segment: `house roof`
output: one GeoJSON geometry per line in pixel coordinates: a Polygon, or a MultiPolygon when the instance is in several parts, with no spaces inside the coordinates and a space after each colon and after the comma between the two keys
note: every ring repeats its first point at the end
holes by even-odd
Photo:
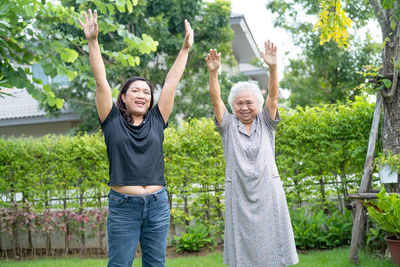
{"type": "Polygon", "coordinates": [[[235,55],[240,63],[244,62],[248,63],[255,58],[260,58],[261,56],[256,43],[252,34],[249,28],[245,19],[244,15],[240,14],[232,14],[230,18],[230,25],[234,32],[234,39],[232,43],[232,47],[235,55]]]}
{"type": "Polygon", "coordinates": [[[40,110],[38,102],[34,98],[28,94],[26,90],[16,89],[2,89],[10,95],[4,95],[0,100],[0,120],[9,119],[23,118],[32,117],[36,117],[45,115],[45,112],[40,110]]]}
{"type": "Polygon", "coordinates": [[[70,110],[63,108],[61,111],[62,115],[58,117],[54,118],[49,118],[46,116],[46,112],[40,109],[38,101],[33,98],[25,89],[2,89],[2,91],[8,94],[0,98],[0,126],[22,125],[26,124],[43,123],[55,121],[78,120],[78,116],[73,114],[70,110]]]}
{"type": "Polygon", "coordinates": [[[232,43],[233,52],[239,64],[239,71],[243,74],[249,76],[260,83],[262,88],[266,88],[268,77],[268,72],[263,68],[257,67],[249,63],[253,60],[261,58],[261,55],[257,45],[245,19],[244,15],[240,14],[231,14],[230,21],[230,25],[234,32],[234,39],[232,43]]]}

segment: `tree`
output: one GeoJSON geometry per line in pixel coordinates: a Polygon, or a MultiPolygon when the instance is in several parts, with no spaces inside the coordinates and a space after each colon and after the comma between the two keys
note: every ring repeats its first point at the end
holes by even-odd
{"type": "Polygon", "coordinates": [[[185,18],[189,20],[195,31],[195,44],[191,52],[185,73],[179,86],[171,122],[179,112],[182,118],[204,116],[212,114],[207,88],[207,80],[204,61],[205,53],[212,47],[217,47],[226,56],[226,64],[234,64],[230,57],[233,33],[229,26],[230,2],[226,0],[216,0],[212,2],[204,2],[200,0],[157,0],[139,1],[135,0],[107,1],[98,1],[62,0],[56,5],[51,1],[33,2],[25,0],[14,0],[0,4],[0,43],[5,44],[0,50],[1,63],[0,70],[0,86],[5,87],[27,88],[29,93],[41,102],[41,106],[51,114],[58,115],[64,102],[80,116],[82,122],[77,131],[93,131],[99,128],[95,105],[95,86],[88,60],[88,48],[77,18],[79,13],[89,8],[98,10],[100,31],[99,40],[107,70],[107,75],[115,97],[118,93],[119,87],[130,77],[134,75],[144,76],[154,82],[156,90],[161,88],[168,70],[174,61],[182,42],[184,33],[183,22],[185,18]],[[53,78],[57,76],[67,76],[69,81],[68,85],[55,83],[45,84],[37,79],[30,80],[31,71],[28,67],[37,62],[43,67],[45,74],[53,78]]]}
{"type": "MultiPolygon", "coordinates": [[[[209,117],[213,114],[208,91],[208,73],[205,66],[204,57],[210,48],[217,48],[223,53],[226,65],[233,65],[234,61],[231,55],[231,43],[233,39],[233,32],[230,28],[230,2],[225,0],[208,1],[194,0],[147,0],[145,13],[146,23],[139,21],[134,25],[137,31],[147,32],[159,42],[157,54],[147,58],[149,63],[140,65],[135,71],[138,75],[146,75],[160,90],[167,71],[173,63],[181,45],[184,30],[182,22],[185,18],[190,21],[195,35],[195,41],[190,53],[186,68],[177,91],[173,112],[170,118],[170,122],[175,122],[179,119],[209,117]]],[[[227,82],[227,86],[223,89],[226,95],[231,83],[225,72],[223,76],[227,82]]]]}
{"type": "MultiPolygon", "coordinates": [[[[275,26],[283,28],[290,34],[295,45],[303,50],[296,59],[290,59],[290,63],[285,70],[283,79],[281,81],[281,87],[291,91],[289,99],[291,107],[302,106],[314,106],[323,103],[334,103],[338,101],[344,101],[347,99],[352,99],[361,92],[355,88],[364,81],[364,77],[360,73],[364,65],[370,65],[376,63],[380,49],[379,45],[373,42],[371,37],[367,34],[364,41],[363,41],[351,34],[348,41],[350,44],[349,48],[339,47],[332,40],[328,42],[323,46],[320,45],[320,36],[318,32],[312,31],[313,25],[309,18],[316,18],[319,8],[318,1],[296,0],[289,1],[277,0],[268,2],[267,7],[275,15],[274,20],[275,26]],[[302,5],[303,12],[299,12],[299,5],[302,5]]],[[[357,14],[363,17],[370,17],[368,10],[360,8],[354,8],[351,12],[352,17],[357,14]]],[[[365,25],[365,20],[359,20],[355,25],[360,28],[365,25]]]]}
{"type": "MultiPolygon", "coordinates": [[[[369,0],[381,28],[383,41],[382,67],[380,71],[380,78],[379,82],[382,84],[384,80],[386,81],[385,86],[381,86],[381,93],[383,97],[384,111],[384,120],[382,132],[382,145],[384,153],[392,153],[396,155],[400,154],[400,113],[399,109],[400,103],[400,83],[396,82],[398,78],[399,60],[400,30],[400,26],[399,22],[400,18],[400,11],[398,1],[392,0],[385,0],[381,1],[377,0],[369,0]]],[[[399,183],[390,189],[399,192],[400,190],[400,186],[399,183]]],[[[322,27],[328,27],[328,24],[323,24],[322,27]]],[[[328,1],[333,3],[335,1],[328,1]]]]}
{"type": "Polygon", "coordinates": [[[116,22],[115,17],[116,11],[123,13],[131,13],[138,0],[108,1],[93,1],[93,3],[86,3],[86,1],[73,1],[75,5],[64,5],[63,1],[59,4],[55,4],[54,1],[9,0],[0,2],[0,40],[1,44],[0,55],[0,86],[4,88],[26,88],[30,94],[49,110],[55,111],[64,105],[64,99],[57,94],[57,84],[44,84],[41,80],[32,78],[31,66],[35,63],[40,64],[44,70],[45,74],[52,78],[58,76],[67,76],[72,85],[74,80],[78,77],[84,77],[86,82],[80,84],[79,88],[95,85],[88,77],[90,72],[88,64],[84,64],[79,56],[87,54],[87,47],[81,34],[76,33],[80,26],[77,20],[80,11],[86,10],[88,7],[97,8],[103,11],[103,15],[99,22],[102,32],[121,37],[121,41],[126,47],[124,51],[116,50],[107,50],[103,46],[103,54],[107,55],[109,68],[124,66],[137,66],[140,62],[140,56],[155,51],[158,43],[147,35],[143,35],[139,38],[131,33],[125,26],[116,22]],[[68,31],[64,29],[75,29],[75,31],[68,31]]]}
{"type": "MultiPolygon", "coordinates": [[[[398,156],[400,153],[400,113],[399,109],[400,103],[400,84],[396,81],[398,80],[399,58],[400,32],[400,13],[399,2],[394,0],[368,0],[373,10],[381,28],[383,40],[382,67],[380,70],[380,74],[377,79],[379,91],[377,92],[378,100],[382,94],[383,100],[384,120],[382,132],[382,147],[384,153],[398,156]]],[[[350,254],[350,260],[358,263],[357,251],[359,243],[362,242],[361,236],[365,229],[366,213],[365,209],[358,203],[356,205],[356,212],[354,220],[353,233],[350,254]]],[[[400,183],[398,182],[385,187],[390,192],[400,192],[400,183]]],[[[320,25],[322,30],[327,27],[331,27],[330,23],[326,21],[320,25]]],[[[367,183],[364,189],[370,190],[371,185],[367,183]]],[[[337,29],[333,26],[332,35],[334,35],[337,29]]],[[[335,16],[335,12],[330,12],[329,16],[335,16]]],[[[335,1],[329,0],[330,5],[333,5],[335,1]]]]}

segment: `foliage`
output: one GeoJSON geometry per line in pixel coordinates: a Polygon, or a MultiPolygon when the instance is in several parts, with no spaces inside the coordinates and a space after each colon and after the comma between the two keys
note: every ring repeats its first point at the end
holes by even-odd
{"type": "Polygon", "coordinates": [[[398,172],[396,173],[400,173],[400,154],[395,155],[392,151],[388,151],[385,155],[385,153],[379,153],[378,158],[377,156],[374,160],[374,162],[378,169],[382,168],[385,165],[389,166],[391,169],[392,170],[398,172]]]}
{"type": "Polygon", "coordinates": [[[347,28],[350,28],[352,21],[346,15],[342,8],[340,0],[324,0],[320,2],[321,4],[321,9],[319,14],[319,18],[315,26],[314,25],[314,30],[320,30],[320,45],[330,41],[331,39],[337,43],[339,47],[345,46],[343,48],[348,48],[348,35],[347,28]]]}
{"type": "Polygon", "coordinates": [[[386,235],[386,231],[385,231],[378,226],[380,225],[374,225],[374,228],[370,228],[368,233],[366,235],[367,239],[365,245],[365,247],[366,251],[374,253],[375,251],[378,255],[383,254],[384,254],[387,247],[386,242],[384,238],[386,235]]]}
{"type": "Polygon", "coordinates": [[[202,248],[208,245],[212,247],[216,246],[216,240],[212,237],[210,237],[210,233],[206,226],[196,222],[196,225],[190,226],[187,227],[187,232],[182,233],[181,237],[175,236],[172,243],[176,247],[178,252],[188,251],[192,252],[194,251],[198,251],[202,248]]]}
{"type": "MultiPolygon", "coordinates": [[[[36,221],[44,227],[44,231],[66,227],[77,229],[80,239],[83,232],[80,222],[84,219],[100,227],[106,215],[86,213],[86,210],[98,210],[104,212],[105,201],[108,190],[108,162],[104,139],[101,133],[71,137],[59,136],[48,136],[37,139],[29,138],[20,138],[0,139],[0,196],[0,206],[6,210],[15,209],[13,202],[23,205],[29,202],[29,208],[19,212],[17,216],[10,214],[0,216],[5,231],[13,230],[20,222],[33,229],[36,221]]],[[[346,198],[348,192],[358,185],[366,152],[373,107],[365,98],[359,98],[354,102],[288,111],[280,110],[281,120],[276,133],[276,160],[286,192],[288,203],[291,207],[300,206],[305,202],[315,205],[318,211],[322,209],[328,213],[334,210],[329,203],[329,199],[337,194],[339,198],[346,198]]],[[[224,182],[225,164],[221,140],[212,120],[203,118],[184,121],[180,127],[170,127],[165,130],[164,150],[165,162],[165,174],[171,209],[171,233],[173,237],[176,233],[175,226],[187,226],[197,222],[207,227],[207,231],[214,240],[223,239],[224,225],[224,182]]],[[[321,219],[335,236],[344,231],[342,218],[338,213],[338,221],[332,217],[328,219],[321,219]]],[[[335,245],[330,237],[321,237],[320,243],[325,247],[335,245]]],[[[334,238],[343,243],[341,237],[334,238]]]]}
{"type": "Polygon", "coordinates": [[[196,43],[191,50],[189,60],[177,94],[175,111],[171,117],[171,122],[179,112],[185,118],[192,117],[211,116],[212,111],[208,94],[207,73],[204,61],[204,54],[212,47],[217,47],[224,55],[226,64],[233,64],[234,60],[230,56],[233,33],[229,26],[230,2],[225,0],[208,1],[176,0],[163,1],[159,0],[139,1],[135,0],[117,1],[112,0],[102,1],[63,0],[56,4],[51,1],[41,1],[13,0],[0,3],[0,41],[2,45],[0,51],[1,64],[0,69],[0,86],[10,88],[26,88],[35,99],[39,100],[46,111],[53,115],[58,115],[65,103],[79,115],[82,123],[74,132],[81,131],[94,132],[99,126],[95,105],[95,82],[89,65],[87,41],[77,20],[81,13],[89,8],[99,10],[99,41],[108,76],[113,95],[117,95],[119,87],[130,77],[136,75],[143,76],[153,81],[156,90],[161,89],[168,70],[172,65],[183,42],[184,30],[183,23],[184,19],[189,19],[196,35],[196,43]],[[29,77],[32,73],[31,68],[33,64],[39,64],[47,77],[42,81],[36,78],[31,82],[29,77]],[[60,77],[68,77],[68,83],[58,83],[60,77]]]}
{"type": "Polygon", "coordinates": [[[218,235],[223,232],[224,196],[224,178],[225,166],[221,140],[219,134],[216,132],[214,124],[210,119],[192,119],[183,123],[181,127],[177,128],[168,128],[165,132],[164,152],[165,158],[165,176],[170,200],[174,205],[171,210],[171,217],[176,224],[180,225],[187,225],[194,220],[210,227],[210,231],[218,235]]]}
{"type": "Polygon", "coordinates": [[[48,136],[38,139],[29,138],[21,139],[13,138],[6,140],[0,138],[0,160],[2,164],[0,168],[1,177],[0,184],[0,191],[8,200],[1,199],[0,203],[6,205],[7,201],[16,201],[16,194],[22,194],[22,199],[32,204],[34,210],[42,211],[52,204],[53,199],[66,199],[60,203],[62,207],[74,208],[97,207],[99,199],[106,194],[108,188],[106,184],[108,173],[108,163],[106,150],[102,135],[99,133],[95,135],[85,135],[78,137],[48,136]],[[85,204],[78,201],[81,197],[85,199],[85,204]],[[66,198],[77,199],[74,201],[67,201],[66,198]]]}
{"type": "MultiPolygon", "coordinates": [[[[307,106],[314,106],[324,103],[334,103],[348,99],[352,99],[361,93],[357,86],[365,80],[361,72],[364,65],[377,64],[381,49],[380,45],[374,42],[368,33],[365,37],[352,35],[349,36],[349,50],[339,46],[333,41],[326,42],[324,46],[320,46],[320,37],[318,33],[312,31],[313,27],[309,20],[314,20],[319,11],[319,2],[307,0],[293,0],[289,1],[275,0],[268,3],[267,7],[274,15],[274,25],[285,29],[290,34],[295,45],[302,50],[296,57],[289,59],[289,64],[285,69],[283,78],[280,83],[282,88],[289,89],[291,93],[289,97],[290,105],[294,108],[298,105],[303,107],[307,106]]],[[[371,10],[364,7],[362,2],[347,1],[345,8],[355,22],[355,27],[359,28],[365,25],[368,18],[372,17],[371,10]]]]}
{"type": "Polygon", "coordinates": [[[56,77],[62,76],[67,77],[70,83],[78,78],[85,81],[73,89],[77,92],[86,87],[94,87],[94,82],[91,76],[87,58],[80,56],[88,54],[87,42],[84,38],[77,19],[82,11],[90,7],[100,9],[102,14],[99,20],[100,29],[103,34],[108,33],[119,39],[126,49],[121,52],[121,49],[101,47],[103,54],[107,56],[107,64],[109,69],[139,65],[141,55],[156,51],[157,43],[149,35],[136,36],[123,25],[118,23],[115,16],[116,12],[121,13],[127,12],[131,14],[137,1],[95,1],[91,3],[84,1],[62,1],[58,3],[51,1],[40,1],[12,0],[10,1],[2,1],[0,5],[0,40],[1,44],[0,56],[1,60],[0,75],[1,87],[12,88],[26,88],[28,92],[50,110],[56,111],[64,105],[65,94],[60,97],[57,87],[56,77]],[[32,64],[40,64],[44,71],[54,82],[50,83],[33,78],[33,84],[30,78],[32,64]]]}
{"type": "MultiPolygon", "coordinates": [[[[106,224],[106,218],[108,213],[107,209],[100,210],[96,209],[75,211],[73,210],[53,210],[47,209],[42,212],[34,211],[28,202],[23,204],[13,203],[8,207],[0,206],[0,235],[6,232],[11,236],[17,236],[16,231],[29,232],[30,236],[34,233],[44,233],[48,236],[55,232],[64,233],[66,243],[72,240],[79,240],[83,241],[89,232],[102,238],[105,236],[106,224]]],[[[31,238],[30,241],[30,248],[34,248],[31,238]]]]}
{"type": "Polygon", "coordinates": [[[381,191],[377,195],[377,201],[367,201],[363,204],[368,208],[368,214],[376,221],[380,228],[395,236],[397,240],[400,239],[400,195],[392,194],[388,194],[384,188],[382,187],[381,191]]]}
{"type": "MultiPolygon", "coordinates": [[[[322,44],[331,38],[336,38],[339,46],[345,43],[345,39],[347,32],[347,28],[349,28],[351,23],[349,19],[345,15],[340,5],[340,1],[332,0],[320,0],[321,7],[320,16],[318,21],[315,27],[322,29],[321,36],[321,44],[322,44]],[[336,8],[336,10],[332,10],[332,6],[336,8]],[[340,38],[337,37],[342,37],[342,41],[340,38]]],[[[382,1],[377,1],[373,7],[375,11],[377,17],[380,17],[384,12],[389,11],[386,22],[388,25],[381,24],[381,27],[384,28],[389,25],[394,32],[400,19],[400,12],[397,1],[393,0],[384,0],[382,1]]],[[[387,28],[382,31],[389,34],[384,37],[384,42],[389,42],[391,33],[387,32],[387,28]]],[[[363,5],[366,6],[367,2],[363,5]]]]}
{"type": "Polygon", "coordinates": [[[287,113],[281,112],[281,122],[277,129],[276,138],[276,162],[287,191],[287,197],[290,203],[297,203],[298,205],[307,200],[314,201],[321,201],[322,205],[327,205],[328,194],[334,195],[335,190],[339,198],[347,199],[348,192],[352,190],[359,185],[364,164],[373,112],[373,106],[363,97],[357,97],[356,101],[345,104],[326,105],[312,108],[300,108],[287,113]]]}
{"type": "Polygon", "coordinates": [[[300,208],[291,212],[292,224],[296,245],[299,249],[322,249],[331,248],[343,245],[349,244],[351,240],[352,222],[352,215],[347,209],[343,215],[337,210],[329,216],[321,210],[315,214],[310,214],[310,211],[304,208],[300,208]]]}

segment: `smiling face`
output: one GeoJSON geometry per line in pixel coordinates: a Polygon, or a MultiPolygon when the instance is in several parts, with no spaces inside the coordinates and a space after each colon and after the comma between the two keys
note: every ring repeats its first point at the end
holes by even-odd
{"type": "Polygon", "coordinates": [[[256,99],[251,91],[245,89],[238,92],[233,102],[233,106],[234,112],[238,119],[244,124],[248,124],[252,122],[259,112],[258,107],[256,100],[256,99]]]}
{"type": "Polygon", "coordinates": [[[151,100],[151,89],[146,81],[138,80],[132,83],[131,83],[126,93],[121,95],[122,100],[125,104],[128,111],[135,117],[143,117],[147,112],[150,106],[151,100]]]}

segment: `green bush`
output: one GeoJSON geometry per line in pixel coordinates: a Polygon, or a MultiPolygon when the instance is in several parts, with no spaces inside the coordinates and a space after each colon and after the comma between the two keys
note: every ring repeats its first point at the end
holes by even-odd
{"type": "Polygon", "coordinates": [[[188,251],[191,252],[198,251],[202,248],[208,245],[211,248],[215,247],[216,243],[215,238],[211,237],[209,231],[206,226],[196,222],[196,225],[187,227],[187,231],[180,236],[175,236],[172,242],[172,244],[176,247],[178,252],[188,251]]]}
{"type": "Polygon", "coordinates": [[[347,209],[343,216],[338,210],[329,215],[325,214],[322,210],[314,214],[305,208],[300,208],[291,212],[292,225],[295,239],[296,246],[301,249],[320,249],[331,248],[343,245],[349,244],[351,240],[352,226],[352,215],[347,209]]]}
{"type": "MultiPolygon", "coordinates": [[[[281,110],[281,122],[277,129],[276,138],[276,160],[290,206],[301,206],[303,201],[312,202],[319,209],[323,208],[325,212],[331,211],[329,199],[333,196],[346,197],[348,192],[358,187],[367,148],[373,108],[363,97],[353,102],[287,111],[281,110]]],[[[39,214],[46,210],[72,210],[80,215],[82,210],[96,208],[102,210],[106,205],[108,174],[108,163],[103,134],[100,132],[95,134],[70,137],[62,136],[48,136],[36,139],[30,138],[20,138],[0,139],[0,207],[6,208],[11,207],[13,202],[30,203],[30,210],[39,214]]],[[[224,182],[225,164],[221,140],[212,120],[203,118],[184,121],[180,127],[168,127],[165,132],[164,150],[165,160],[165,174],[171,209],[171,235],[175,236],[175,225],[187,226],[196,221],[206,226],[211,236],[220,238],[224,232],[224,182]]],[[[331,247],[334,242],[315,239],[300,225],[299,246],[307,247],[306,240],[310,240],[314,247],[331,247]]],[[[345,242],[338,237],[338,229],[332,226],[332,233],[341,243],[345,242]]],[[[15,227],[15,223],[10,219],[11,226],[15,227]]],[[[339,221],[331,224],[338,225],[339,221]]]]}
{"type": "Polygon", "coordinates": [[[347,199],[348,193],[359,186],[361,178],[368,145],[369,134],[372,120],[374,105],[369,103],[364,97],[359,97],[353,102],[326,105],[310,108],[300,108],[281,113],[281,122],[277,129],[276,136],[276,162],[286,190],[289,203],[300,205],[303,201],[319,202],[324,206],[329,199],[329,195],[336,195],[341,198],[347,199]]]}

